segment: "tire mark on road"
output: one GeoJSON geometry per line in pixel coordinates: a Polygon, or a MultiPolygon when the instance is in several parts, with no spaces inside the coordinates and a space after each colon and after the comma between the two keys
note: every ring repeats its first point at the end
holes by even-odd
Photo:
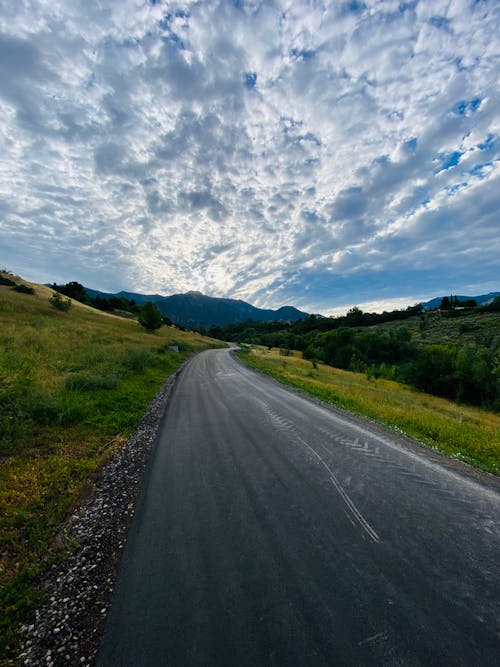
{"type": "Polygon", "coordinates": [[[260,399],[255,400],[260,405],[264,412],[270,419],[271,423],[276,427],[276,423],[282,428],[289,430],[294,440],[298,442],[309,451],[318,463],[326,470],[329,479],[331,483],[340,495],[344,502],[350,512],[351,516],[374,543],[381,544],[381,539],[376,531],[364,517],[356,506],[339,481],[332,469],[320,454],[305,439],[300,436],[292,422],[285,418],[274,410],[268,403],[260,399]]]}

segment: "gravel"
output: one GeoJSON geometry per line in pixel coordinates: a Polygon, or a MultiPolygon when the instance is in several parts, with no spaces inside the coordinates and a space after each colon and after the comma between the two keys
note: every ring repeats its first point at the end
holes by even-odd
{"type": "Polygon", "coordinates": [[[42,587],[48,597],[47,603],[36,612],[35,623],[20,627],[24,646],[18,660],[18,665],[54,667],[61,665],[88,667],[94,663],[109,606],[122,552],[149,456],[153,448],[158,427],[176,379],[186,362],[168,379],[149,406],[137,429],[128,441],[104,466],[95,484],[95,489],[88,501],[73,514],[63,528],[64,538],[68,544],[77,543],[77,547],[67,559],[51,567],[43,577],[42,587]]]}

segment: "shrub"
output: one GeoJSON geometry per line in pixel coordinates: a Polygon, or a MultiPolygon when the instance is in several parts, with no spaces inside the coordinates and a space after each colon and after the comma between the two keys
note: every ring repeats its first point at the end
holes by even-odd
{"type": "Polygon", "coordinates": [[[35,293],[34,289],[23,284],[17,284],[19,285],[15,285],[12,289],[20,293],[29,294],[31,295],[35,293]]]}
{"type": "Polygon", "coordinates": [[[71,299],[67,298],[63,298],[63,296],[59,292],[55,292],[49,299],[49,303],[56,309],[64,312],[68,311],[71,306],[71,299]]]}
{"type": "Polygon", "coordinates": [[[2,275],[0,275],[0,285],[10,286],[12,287],[16,285],[16,283],[12,280],[9,278],[7,278],[2,275]]]}

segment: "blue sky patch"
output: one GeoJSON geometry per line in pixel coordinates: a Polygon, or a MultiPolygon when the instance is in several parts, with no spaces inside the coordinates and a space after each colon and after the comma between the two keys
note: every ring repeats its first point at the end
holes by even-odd
{"type": "Polygon", "coordinates": [[[455,112],[459,115],[465,115],[468,113],[474,113],[479,107],[481,103],[481,98],[475,98],[469,101],[462,101],[457,104],[455,108],[455,112]]]}
{"type": "Polygon", "coordinates": [[[302,49],[292,48],[290,51],[290,56],[298,60],[309,60],[315,57],[315,50],[302,49]]]}
{"type": "Polygon", "coordinates": [[[482,150],[493,150],[496,146],[499,138],[498,136],[493,134],[489,134],[485,141],[481,143],[478,144],[478,148],[482,150]]]}
{"type": "Polygon", "coordinates": [[[246,87],[250,88],[254,88],[256,86],[257,78],[257,73],[253,72],[249,72],[245,73],[245,83],[246,87]]]}
{"type": "Polygon", "coordinates": [[[441,159],[441,163],[439,167],[435,173],[441,172],[456,166],[459,162],[460,158],[462,154],[460,151],[456,151],[446,154],[442,154],[438,157],[441,159]]]}

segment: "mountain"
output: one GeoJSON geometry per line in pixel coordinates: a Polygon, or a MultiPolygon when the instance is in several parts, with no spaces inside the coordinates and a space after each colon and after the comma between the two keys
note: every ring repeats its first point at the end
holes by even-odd
{"type": "MultiPolygon", "coordinates": [[[[471,299],[475,300],[478,306],[485,304],[493,300],[495,297],[500,296],[500,292],[492,292],[487,294],[476,296],[472,296],[456,295],[457,301],[466,301],[471,299]]],[[[426,302],[422,303],[424,310],[428,310],[432,309],[439,308],[443,297],[436,297],[426,302]]]]}
{"type": "Polygon", "coordinates": [[[93,297],[97,295],[107,298],[118,296],[134,299],[137,304],[141,305],[147,301],[151,301],[155,303],[163,315],[170,318],[174,323],[190,328],[209,327],[213,325],[224,325],[249,319],[260,321],[294,321],[308,317],[308,313],[303,312],[291,306],[283,306],[277,310],[261,309],[241,300],[210,297],[194,290],[183,294],[175,294],[167,297],[159,295],[143,295],[136,293],[123,291],[116,294],[108,294],[85,287],[86,292],[93,297]]]}
{"type": "Polygon", "coordinates": [[[214,325],[223,325],[231,323],[244,321],[248,319],[259,321],[274,321],[279,320],[296,321],[309,315],[287,305],[277,310],[261,309],[241,300],[209,297],[199,292],[192,291],[184,294],[177,294],[157,300],[156,304],[162,314],[168,317],[174,322],[190,328],[203,327],[214,325]]]}
{"type": "Polygon", "coordinates": [[[107,293],[86,287],[84,289],[90,297],[94,298],[98,295],[102,298],[124,297],[130,300],[134,300],[138,305],[142,305],[148,301],[156,302],[161,299],[165,298],[164,295],[152,294],[154,295],[142,295],[142,294],[124,291],[121,291],[117,293],[107,293]]]}

